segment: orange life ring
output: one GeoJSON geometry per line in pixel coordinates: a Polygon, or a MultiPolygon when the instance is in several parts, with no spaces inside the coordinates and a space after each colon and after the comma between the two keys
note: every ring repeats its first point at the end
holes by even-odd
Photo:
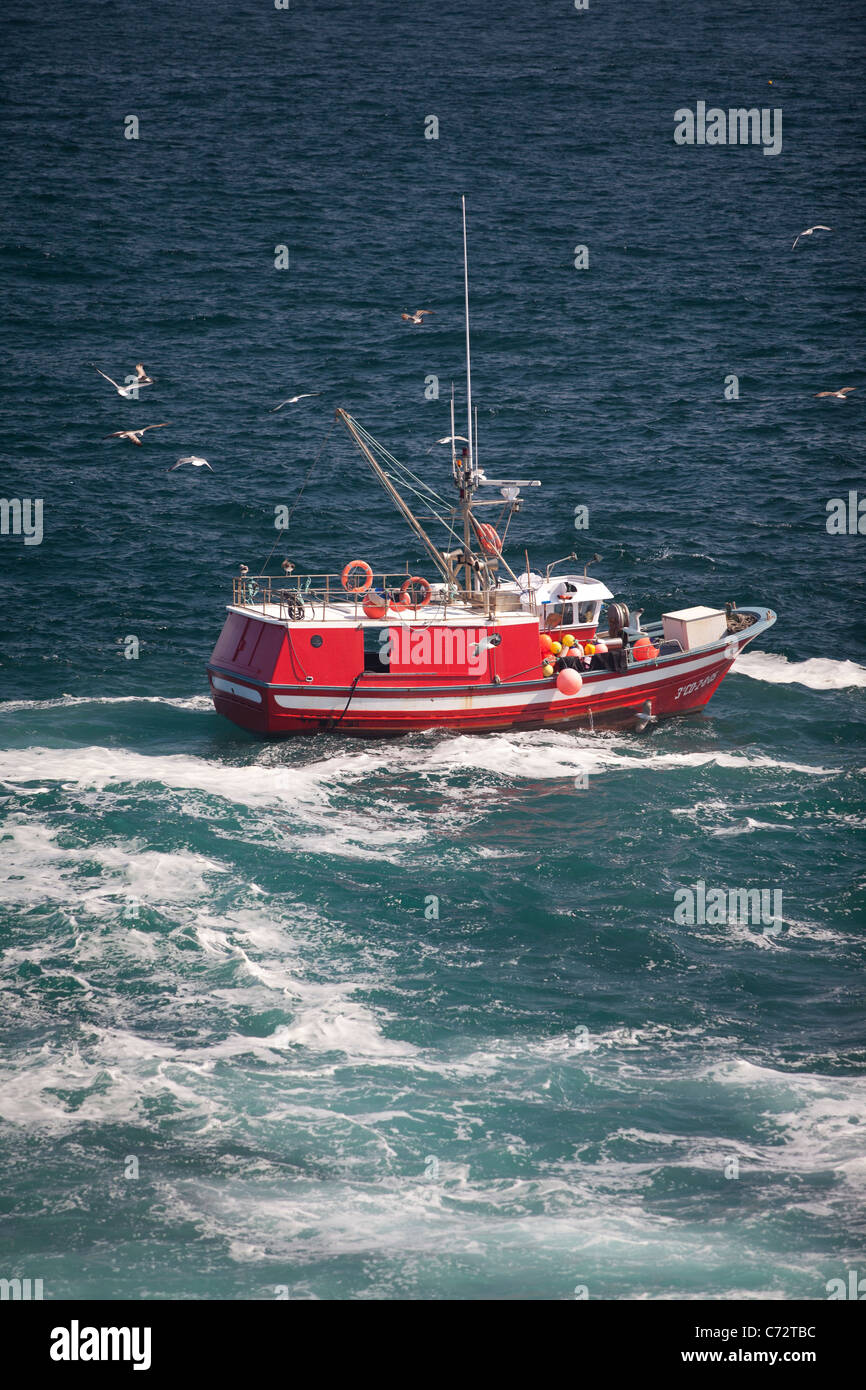
{"type": "Polygon", "coordinates": [[[491,524],[483,523],[476,523],[477,531],[482,549],[488,554],[501,555],[502,542],[495,528],[491,524]]]}
{"type": "Polygon", "coordinates": [[[400,602],[407,607],[417,608],[425,606],[430,600],[432,591],[429,583],[424,577],[412,576],[403,583],[400,592],[400,602]],[[410,589],[413,585],[421,586],[423,596],[420,601],[416,601],[410,589]]]}
{"type": "Polygon", "coordinates": [[[342,572],[341,583],[348,593],[358,595],[368,592],[372,586],[373,578],[373,573],[370,566],[365,562],[356,560],[347,563],[342,572]],[[354,570],[360,570],[367,582],[361,586],[351,587],[348,580],[354,570]]]}

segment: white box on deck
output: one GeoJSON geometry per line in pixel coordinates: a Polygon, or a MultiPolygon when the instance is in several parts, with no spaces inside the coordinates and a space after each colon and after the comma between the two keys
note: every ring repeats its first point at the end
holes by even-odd
{"type": "Polygon", "coordinates": [[[664,641],[678,640],[684,651],[690,651],[713,642],[725,635],[727,628],[726,612],[702,606],[696,606],[662,615],[664,641]]]}

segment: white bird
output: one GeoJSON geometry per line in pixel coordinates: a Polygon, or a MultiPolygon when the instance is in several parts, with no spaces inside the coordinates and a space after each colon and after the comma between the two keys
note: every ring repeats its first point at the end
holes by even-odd
{"type": "Polygon", "coordinates": [[[174,471],[182,465],[188,463],[195,467],[199,468],[203,466],[208,468],[210,471],[214,471],[208,461],[200,456],[187,456],[181,457],[172,468],[166,471],[174,471]]]}
{"type": "Polygon", "coordinates": [[[152,380],[147,374],[142,364],[138,363],[135,368],[136,372],[136,380],[128,385],[122,387],[115,381],[93,364],[98,373],[115,387],[119,395],[126,398],[133,397],[140,387],[153,384],[152,380]]]}
{"type": "Polygon", "coordinates": [[[421,324],[423,320],[423,316],[432,314],[435,311],[421,310],[416,310],[413,315],[407,312],[403,312],[401,316],[404,321],[409,321],[415,324],[421,324]]]}
{"type": "MultiPolygon", "coordinates": [[[[464,442],[468,443],[468,438],[461,436],[449,436],[437,440],[436,444],[440,445],[456,443],[457,442],[464,442]]],[[[426,452],[428,453],[432,451],[433,446],[432,444],[426,452]]]]}
{"type": "Polygon", "coordinates": [[[640,608],[632,611],[630,615],[630,622],[623,630],[623,634],[629,638],[636,641],[643,633],[640,622],[644,609],[640,608]]]}
{"type": "Polygon", "coordinates": [[[792,246],[792,250],[795,248],[799,240],[803,237],[812,235],[817,230],[823,230],[832,231],[833,229],[823,224],[817,224],[801,232],[796,238],[792,246]]]}
{"type": "Polygon", "coordinates": [[[172,422],[164,422],[160,424],[153,424],[139,429],[115,431],[102,439],[119,438],[129,438],[133,444],[140,446],[142,445],[141,435],[149,429],[166,427],[172,422]]]}
{"type": "Polygon", "coordinates": [[[848,386],[835,391],[824,391],[814,394],[816,398],[823,397],[833,397],[844,401],[847,397],[847,393],[856,390],[857,388],[848,386]]]}
{"type": "Polygon", "coordinates": [[[322,393],[316,392],[314,393],[301,393],[281,402],[277,407],[272,408],[268,413],[273,413],[287,404],[292,404],[297,402],[302,399],[309,397],[318,396],[322,393]]]}

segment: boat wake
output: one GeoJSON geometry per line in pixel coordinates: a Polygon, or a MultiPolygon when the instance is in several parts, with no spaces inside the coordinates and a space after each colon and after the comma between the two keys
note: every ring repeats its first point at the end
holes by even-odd
{"type": "MultiPolygon", "coordinates": [[[[760,772],[778,770],[815,776],[836,776],[837,769],[780,760],[761,754],[710,750],[648,754],[642,749],[628,752],[622,739],[540,732],[496,735],[481,739],[468,734],[444,738],[420,754],[416,743],[385,752],[364,749],[337,760],[327,757],[303,764],[294,762],[239,765],[187,755],[144,755],[126,750],[93,746],[67,749],[44,747],[4,750],[0,756],[0,782],[10,790],[26,784],[29,792],[46,790],[41,784],[59,785],[65,791],[117,791],[131,786],[158,785],[173,791],[193,791],[249,807],[286,803],[312,812],[324,809],[329,792],[394,767],[422,778],[470,772],[494,773],[512,779],[555,779],[620,771],[661,772],[716,767],[760,772]]],[[[394,831],[395,840],[406,839],[406,827],[394,831]]]]}
{"type": "Polygon", "coordinates": [[[756,680],[777,684],[801,684],[813,690],[834,690],[866,687],[866,668],[849,660],[839,661],[828,658],[818,657],[801,662],[791,662],[782,654],[755,651],[743,654],[735,662],[732,673],[746,675],[756,680]]]}
{"type": "Polygon", "coordinates": [[[177,697],[144,695],[122,696],[75,696],[64,694],[59,697],[45,700],[31,700],[25,699],[0,702],[0,715],[25,711],[58,708],[68,708],[87,705],[106,705],[143,703],[158,704],[178,709],[211,712],[213,708],[210,697],[204,695],[177,697]]]}

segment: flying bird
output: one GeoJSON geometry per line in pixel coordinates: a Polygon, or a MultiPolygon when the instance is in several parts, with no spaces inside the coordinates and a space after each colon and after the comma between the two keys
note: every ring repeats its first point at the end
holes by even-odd
{"type": "Polygon", "coordinates": [[[405,321],[409,321],[415,324],[421,324],[423,320],[423,316],[432,314],[435,311],[423,310],[418,310],[413,314],[404,311],[400,317],[405,321]]]}
{"type": "Polygon", "coordinates": [[[848,386],[835,391],[824,391],[814,394],[816,398],[823,397],[833,397],[844,401],[847,397],[847,394],[858,388],[848,386]]]}
{"type": "MultiPolygon", "coordinates": [[[[437,445],[451,444],[458,442],[464,442],[468,443],[468,438],[461,436],[449,436],[436,440],[437,445]]],[[[430,453],[435,445],[431,445],[429,449],[425,452],[430,453]]]]}
{"type": "Polygon", "coordinates": [[[214,471],[208,461],[200,456],[182,456],[168,471],[174,471],[182,465],[188,463],[195,467],[199,468],[203,466],[208,468],[210,471],[214,471]]]}
{"type": "Polygon", "coordinates": [[[140,446],[142,445],[141,435],[149,429],[166,427],[172,422],[164,422],[160,424],[152,424],[138,429],[117,431],[103,437],[104,439],[117,438],[125,438],[130,439],[133,444],[140,446]]]}
{"type": "Polygon", "coordinates": [[[115,381],[93,364],[98,373],[115,387],[119,395],[126,398],[133,397],[140,387],[153,384],[152,380],[147,374],[142,363],[137,363],[136,368],[136,380],[128,385],[122,387],[115,381]]]}
{"type": "Polygon", "coordinates": [[[832,231],[833,229],[823,224],[817,224],[801,232],[796,238],[792,246],[792,250],[795,248],[799,240],[803,237],[812,235],[817,230],[823,230],[832,231]]]}
{"type": "Polygon", "coordinates": [[[315,392],[313,393],[301,393],[281,402],[277,407],[272,408],[268,413],[273,413],[287,404],[292,404],[297,402],[302,399],[309,397],[318,396],[322,393],[318,392],[315,392]]]}

